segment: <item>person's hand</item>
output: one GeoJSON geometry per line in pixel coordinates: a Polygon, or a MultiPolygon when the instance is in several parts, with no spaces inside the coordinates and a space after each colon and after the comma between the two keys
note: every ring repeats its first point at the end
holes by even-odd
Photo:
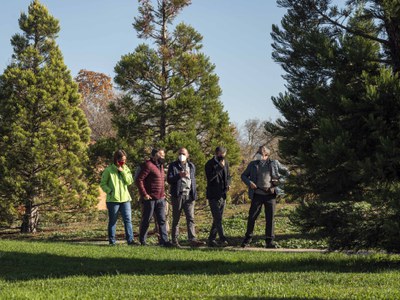
{"type": "Polygon", "coordinates": [[[180,171],[179,174],[181,178],[186,177],[186,172],[184,171],[180,171]]]}
{"type": "Polygon", "coordinates": [[[257,185],[255,183],[251,182],[250,183],[250,188],[254,190],[257,189],[257,185]]]}
{"type": "Polygon", "coordinates": [[[223,167],[225,166],[225,160],[222,160],[219,162],[222,168],[223,167]]]}
{"type": "Polygon", "coordinates": [[[146,200],[150,200],[153,198],[149,195],[145,195],[144,198],[146,200]]]}

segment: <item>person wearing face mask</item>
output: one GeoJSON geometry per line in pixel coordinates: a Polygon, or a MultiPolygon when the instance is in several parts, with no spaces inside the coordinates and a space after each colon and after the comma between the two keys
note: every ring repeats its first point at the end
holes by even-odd
{"type": "Polygon", "coordinates": [[[155,214],[157,221],[160,237],[159,241],[161,246],[168,247],[172,246],[168,239],[165,209],[166,203],[164,185],[164,173],[165,153],[163,149],[158,148],[152,150],[151,158],[141,165],[140,171],[136,179],[136,183],[142,200],[143,208],[139,237],[141,245],[146,245],[147,233],[152,216],[155,214]]]}
{"type": "Polygon", "coordinates": [[[205,166],[205,170],[207,181],[206,195],[208,200],[213,219],[213,221],[208,240],[208,247],[216,247],[220,245],[216,241],[217,232],[218,233],[221,246],[228,246],[228,242],[224,234],[222,223],[223,214],[226,202],[226,197],[230,186],[231,178],[229,168],[229,164],[225,157],[227,150],[223,147],[217,147],[215,151],[215,156],[208,161],[205,166]]]}
{"type": "Polygon", "coordinates": [[[269,158],[270,154],[270,150],[264,146],[260,146],[254,161],[250,162],[246,169],[241,176],[242,181],[249,187],[249,197],[251,201],[245,237],[241,245],[243,247],[247,247],[250,245],[256,220],[260,214],[263,204],[265,208],[266,227],[265,229],[266,241],[266,248],[276,248],[277,246],[274,242],[274,216],[276,204],[277,186],[277,182],[282,178],[282,174],[289,175],[289,172],[287,168],[280,164],[278,160],[273,160],[269,158]]]}
{"type": "Polygon", "coordinates": [[[195,200],[197,200],[197,196],[195,172],[196,172],[195,165],[189,161],[189,151],[185,148],[180,148],[178,151],[178,159],[170,164],[167,173],[167,180],[170,185],[170,191],[172,203],[173,218],[172,227],[172,242],[175,247],[181,247],[178,240],[179,230],[179,222],[181,215],[183,209],[186,217],[188,238],[192,247],[197,247],[205,244],[196,239],[194,216],[194,210],[195,200]]]}
{"type": "Polygon", "coordinates": [[[132,199],[127,187],[133,183],[133,179],[131,171],[126,165],[126,154],[124,150],[119,150],[114,153],[114,163],[109,166],[103,171],[100,185],[102,189],[107,195],[106,201],[109,219],[108,226],[108,236],[110,245],[115,245],[116,241],[116,224],[119,211],[123,219],[126,239],[129,245],[135,245],[131,217],[131,201],[132,199]]]}

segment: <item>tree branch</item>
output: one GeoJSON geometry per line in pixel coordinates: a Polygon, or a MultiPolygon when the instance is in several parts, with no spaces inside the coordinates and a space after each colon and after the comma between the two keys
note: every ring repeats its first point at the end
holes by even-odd
{"type": "Polygon", "coordinates": [[[347,26],[346,26],[331,18],[318,9],[316,5],[313,5],[316,12],[321,15],[324,19],[333,25],[345,30],[350,33],[353,34],[363,37],[367,39],[372,40],[385,45],[389,45],[388,41],[368,34],[360,30],[358,30],[352,29],[347,26]]]}

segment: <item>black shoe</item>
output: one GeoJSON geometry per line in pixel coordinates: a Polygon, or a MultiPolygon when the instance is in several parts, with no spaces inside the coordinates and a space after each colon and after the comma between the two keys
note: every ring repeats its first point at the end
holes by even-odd
{"type": "Polygon", "coordinates": [[[143,246],[147,246],[147,243],[143,241],[139,243],[141,244],[139,245],[143,246]]]}
{"type": "Polygon", "coordinates": [[[217,242],[214,240],[209,240],[208,243],[208,247],[218,247],[219,246],[217,242]]]}
{"type": "Polygon", "coordinates": [[[168,241],[162,244],[159,245],[162,247],[170,248],[174,247],[174,244],[168,241]]]}
{"type": "Polygon", "coordinates": [[[265,248],[270,249],[275,249],[280,247],[275,243],[271,241],[272,242],[267,242],[265,246],[265,248]]]}
{"type": "Polygon", "coordinates": [[[241,246],[243,248],[249,247],[252,241],[253,240],[245,238],[242,243],[241,246]]]}

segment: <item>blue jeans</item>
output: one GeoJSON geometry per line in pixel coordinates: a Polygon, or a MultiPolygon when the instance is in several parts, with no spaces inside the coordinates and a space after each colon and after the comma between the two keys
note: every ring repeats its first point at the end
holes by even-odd
{"type": "Polygon", "coordinates": [[[145,244],[147,237],[147,233],[153,213],[156,217],[159,229],[160,239],[160,244],[164,244],[168,242],[168,236],[166,224],[166,220],[165,209],[166,203],[165,199],[161,199],[157,200],[143,200],[142,202],[143,206],[142,217],[140,228],[140,243],[145,244]]]}
{"type": "Polygon", "coordinates": [[[125,202],[108,202],[106,203],[108,211],[109,220],[108,227],[108,235],[110,244],[116,244],[116,225],[118,216],[118,212],[120,212],[124,223],[125,233],[125,237],[128,243],[132,243],[134,239],[132,224],[131,217],[131,201],[125,202]]]}

